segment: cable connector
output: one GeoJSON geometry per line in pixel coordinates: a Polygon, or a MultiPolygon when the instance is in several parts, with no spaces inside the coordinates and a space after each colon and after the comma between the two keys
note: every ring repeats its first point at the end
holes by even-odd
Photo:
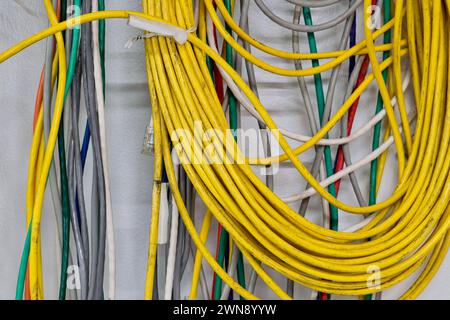
{"type": "Polygon", "coordinates": [[[147,155],[153,155],[154,153],[154,133],[153,122],[153,118],[151,118],[150,124],[147,125],[146,128],[143,145],[142,148],[141,153],[147,155]]]}

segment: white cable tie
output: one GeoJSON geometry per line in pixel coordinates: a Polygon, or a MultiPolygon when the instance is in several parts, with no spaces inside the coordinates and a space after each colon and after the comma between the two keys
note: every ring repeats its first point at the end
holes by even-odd
{"type": "Polygon", "coordinates": [[[142,39],[151,38],[157,36],[172,37],[178,44],[182,45],[187,42],[189,33],[195,32],[198,28],[195,26],[187,30],[170,24],[161,22],[148,20],[138,16],[130,15],[128,21],[128,25],[147,32],[144,34],[140,34],[130,39],[125,45],[126,48],[131,48],[135,42],[142,39]]]}

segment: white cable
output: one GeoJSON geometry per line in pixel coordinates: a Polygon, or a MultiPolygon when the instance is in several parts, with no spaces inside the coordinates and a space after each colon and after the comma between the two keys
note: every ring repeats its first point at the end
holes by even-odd
{"type": "MultiPolygon", "coordinates": [[[[390,136],[387,140],[376,149],[359,161],[351,165],[320,182],[321,186],[324,188],[348,175],[353,172],[357,170],[376,159],[388,149],[394,142],[393,136],[390,136]]],[[[312,196],[318,192],[313,188],[309,188],[300,194],[281,199],[287,203],[292,202],[308,198],[312,196]]],[[[415,121],[415,114],[409,114],[410,122],[415,121]]],[[[399,127],[400,132],[403,130],[399,127]]]]}
{"type": "MultiPolygon", "coordinates": [[[[322,226],[325,228],[329,228],[330,226],[331,211],[329,203],[325,198],[321,197],[322,205],[322,226]]],[[[324,161],[322,161],[320,165],[319,172],[320,177],[322,178],[327,177],[326,169],[324,161]]]]}
{"type": "Polygon", "coordinates": [[[169,214],[168,188],[168,182],[161,183],[160,207],[158,223],[158,245],[162,245],[167,244],[168,240],[169,214]]]}
{"type": "MultiPolygon", "coordinates": [[[[362,127],[350,135],[346,137],[335,139],[322,139],[318,141],[316,145],[329,146],[347,144],[359,138],[368,132],[387,115],[384,109],[378,113],[368,122],[362,127]]],[[[252,104],[242,91],[238,87],[230,76],[219,66],[217,66],[221,75],[228,87],[233,93],[233,94],[240,103],[253,117],[262,122],[264,122],[252,104]]],[[[301,142],[308,142],[312,137],[295,133],[285,129],[280,128],[279,130],[281,134],[286,137],[301,142]]],[[[214,45],[213,23],[209,15],[207,15],[207,35],[210,46],[217,54],[218,52],[217,46],[214,45]]],[[[405,91],[409,85],[412,73],[408,72],[405,77],[403,84],[403,91],[405,91]]],[[[393,104],[397,102],[395,96],[392,100],[393,104]]]]}
{"type": "MultiPolygon", "coordinates": [[[[171,224],[168,255],[167,263],[166,282],[165,280],[164,300],[171,300],[172,296],[173,283],[174,279],[175,263],[178,234],[178,227],[179,215],[178,210],[173,196],[172,194],[171,201],[171,224]]],[[[175,176],[178,177],[179,162],[176,154],[174,149],[172,155],[172,159],[174,166],[175,176]]]]}
{"type": "Polygon", "coordinates": [[[375,214],[371,214],[363,220],[357,224],[354,225],[344,230],[343,232],[352,233],[353,233],[363,228],[364,227],[374,219],[376,215],[375,214]]]}
{"type": "MultiPolygon", "coordinates": [[[[357,170],[376,159],[383,153],[393,144],[394,140],[392,136],[381,145],[381,146],[359,161],[330,176],[324,180],[319,183],[324,188],[348,175],[349,174],[357,170]]],[[[310,197],[317,193],[315,189],[311,187],[300,194],[281,199],[286,202],[287,203],[305,199],[310,197]]]]}
{"type": "MultiPolygon", "coordinates": [[[[104,179],[105,185],[106,209],[106,232],[107,242],[108,264],[109,275],[108,280],[109,284],[108,291],[108,299],[112,301],[115,297],[115,280],[116,276],[115,257],[114,229],[111,197],[109,169],[107,149],[106,136],[105,106],[103,90],[103,86],[101,62],[99,44],[99,30],[98,21],[93,21],[92,24],[93,42],[95,87],[98,109],[99,126],[101,147],[101,154],[103,162],[104,179]]],[[[92,1],[92,12],[98,11],[98,0],[92,1]]]]}

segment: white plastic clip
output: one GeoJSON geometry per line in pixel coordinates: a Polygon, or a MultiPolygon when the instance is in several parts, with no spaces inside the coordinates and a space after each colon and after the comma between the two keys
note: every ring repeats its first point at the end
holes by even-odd
{"type": "Polygon", "coordinates": [[[166,23],[148,20],[138,16],[130,15],[128,22],[128,25],[147,32],[149,33],[139,35],[129,40],[125,46],[125,47],[129,48],[137,41],[141,39],[154,37],[155,36],[161,36],[170,37],[174,39],[178,44],[182,45],[186,43],[188,39],[188,34],[196,31],[196,27],[186,30],[166,23]]]}

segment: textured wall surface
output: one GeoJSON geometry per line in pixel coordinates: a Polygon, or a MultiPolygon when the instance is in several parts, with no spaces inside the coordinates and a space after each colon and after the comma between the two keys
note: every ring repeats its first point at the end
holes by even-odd
{"type": "MultiPolygon", "coordinates": [[[[124,45],[136,32],[122,20],[107,21],[107,89],[106,102],[108,153],[110,164],[117,257],[117,298],[128,299],[139,299],[143,297],[150,215],[152,168],[152,157],[140,154],[145,128],[150,118],[150,110],[142,42],[126,50],[124,45]]],[[[45,52],[44,40],[0,65],[0,196],[0,299],[13,299],[21,251],[25,237],[25,197],[29,150],[31,144],[34,101],[45,52]]],[[[272,75],[256,69],[262,101],[280,126],[304,134],[309,134],[309,128],[296,80],[272,75]]],[[[46,27],[46,16],[42,0],[0,0],[0,51],[46,27]]],[[[47,298],[56,298],[58,279],[57,275],[54,215],[49,192],[45,200],[42,226],[45,293],[47,298]]],[[[262,41],[287,50],[291,50],[291,33],[273,24],[253,5],[251,11],[251,24],[252,34],[262,41]]],[[[450,299],[449,275],[450,271],[450,257],[446,261],[430,285],[419,298],[424,299],[450,299]]],[[[291,167],[283,166],[275,180],[275,190],[281,197],[300,192],[306,183],[291,167]]],[[[359,128],[364,121],[372,117],[374,108],[372,101],[376,88],[372,86],[362,98],[354,128],[359,128]]],[[[387,197],[394,187],[396,162],[394,153],[390,154],[380,197],[387,197]]],[[[336,49],[341,28],[336,31],[324,31],[317,35],[319,51],[336,49]]],[[[355,162],[369,152],[371,135],[367,135],[360,140],[351,144],[353,159],[355,162]]],[[[140,1],[120,0],[106,0],[107,9],[126,9],[140,11],[140,1]]],[[[292,20],[292,6],[283,1],[267,0],[267,4],[287,20],[292,20]]],[[[345,0],[337,6],[323,11],[312,10],[315,23],[326,20],[348,4],[345,0]]],[[[347,180],[343,180],[341,200],[356,204],[347,180]]],[[[404,283],[385,292],[385,298],[397,298],[406,287],[404,283]]],[[[367,195],[368,168],[364,168],[357,173],[367,195]]],[[[344,214],[341,218],[342,227],[356,222],[361,218],[344,214]]],[[[265,60],[283,67],[292,67],[291,63],[264,56],[265,60]]],[[[243,127],[254,127],[256,122],[243,113],[243,127]]],[[[338,87],[334,107],[338,107],[343,98],[343,87],[338,87]]],[[[85,176],[86,186],[90,184],[91,171],[89,158],[85,176]]],[[[313,153],[307,153],[301,157],[307,165],[312,162],[313,153]]],[[[309,294],[305,288],[296,288],[299,297],[306,298],[309,294]]],[[[265,286],[260,283],[259,290],[263,297],[274,297],[269,293],[265,293],[265,286]]],[[[310,208],[320,210],[319,198],[314,198],[310,208]]],[[[311,214],[310,219],[320,222],[319,214],[311,214]]],[[[185,279],[184,289],[187,294],[189,279],[185,279]]],[[[348,75],[343,71],[341,75],[344,84],[348,75]]],[[[301,42],[302,49],[306,51],[305,40],[301,42]]],[[[199,215],[204,211],[199,201],[199,215]]],[[[329,73],[324,73],[324,80],[329,79],[329,73]]],[[[215,237],[215,232],[211,232],[211,237],[215,237]]]]}

